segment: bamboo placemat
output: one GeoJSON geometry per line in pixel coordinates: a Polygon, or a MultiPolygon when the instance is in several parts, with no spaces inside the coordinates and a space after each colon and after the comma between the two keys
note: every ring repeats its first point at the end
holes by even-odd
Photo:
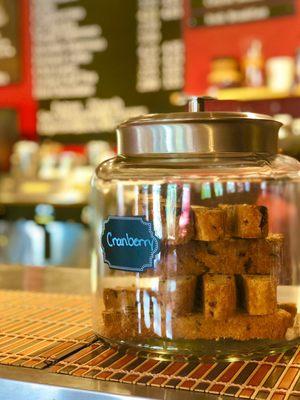
{"type": "Polygon", "coordinates": [[[96,338],[91,328],[91,321],[90,298],[86,296],[78,296],[15,291],[0,291],[0,364],[31,367],[42,369],[71,354],[93,342],[96,338]]]}
{"type": "Polygon", "coordinates": [[[60,295],[13,291],[0,291],[0,364],[23,366],[42,369],[51,366],[49,371],[57,373],[96,379],[155,386],[215,394],[222,394],[249,399],[295,400],[300,398],[300,346],[282,354],[267,357],[262,360],[255,360],[242,362],[203,364],[196,361],[187,361],[183,360],[169,361],[142,357],[140,353],[128,352],[124,349],[112,347],[100,341],[95,342],[95,337],[91,328],[91,320],[90,297],[83,296],[60,295]]]}
{"type": "Polygon", "coordinates": [[[196,361],[185,362],[181,361],[160,361],[152,358],[146,359],[141,357],[137,354],[127,353],[123,350],[112,348],[105,344],[97,342],[61,361],[51,368],[52,372],[96,379],[155,386],[216,394],[221,394],[250,399],[294,400],[300,398],[300,348],[295,348],[285,353],[267,357],[259,361],[251,361],[227,363],[201,364],[196,361]]]}

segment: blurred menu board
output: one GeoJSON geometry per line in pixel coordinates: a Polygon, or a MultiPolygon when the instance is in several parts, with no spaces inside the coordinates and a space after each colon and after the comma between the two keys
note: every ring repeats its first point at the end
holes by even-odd
{"type": "Polygon", "coordinates": [[[20,0],[0,0],[0,86],[5,86],[19,81],[21,73],[20,39],[20,0]]]}
{"type": "Polygon", "coordinates": [[[184,72],[184,51],[181,36],[181,19],[183,15],[183,0],[177,0],[35,0],[31,0],[32,14],[33,61],[35,84],[35,95],[39,101],[39,109],[37,117],[39,134],[48,136],[66,134],[95,134],[114,131],[117,124],[125,119],[145,113],[178,111],[178,107],[172,106],[170,100],[172,93],[182,89],[184,72]]]}
{"type": "Polygon", "coordinates": [[[296,13],[296,0],[214,0],[190,0],[190,16],[189,23],[191,27],[204,26],[213,26],[229,24],[233,24],[263,20],[274,17],[278,17],[282,16],[291,15],[296,13]]]}

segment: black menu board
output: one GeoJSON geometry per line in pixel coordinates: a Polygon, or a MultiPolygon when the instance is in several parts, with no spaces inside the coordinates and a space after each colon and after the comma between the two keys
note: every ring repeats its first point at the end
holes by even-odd
{"type": "Polygon", "coordinates": [[[44,136],[67,135],[70,140],[74,141],[76,136],[83,140],[92,134],[101,134],[114,131],[117,124],[128,118],[145,113],[178,111],[179,108],[171,104],[170,98],[174,92],[180,91],[183,86],[184,52],[181,34],[181,20],[183,12],[183,0],[56,0],[32,0],[32,28],[34,55],[33,59],[35,95],[39,101],[39,109],[37,117],[39,134],[44,136]]]}
{"type": "Polygon", "coordinates": [[[19,0],[0,0],[0,87],[8,85],[20,81],[21,71],[20,39],[21,28],[20,23],[21,4],[19,0]]]}
{"type": "Polygon", "coordinates": [[[190,13],[189,24],[191,27],[204,26],[209,26],[226,25],[263,20],[270,18],[296,14],[296,0],[212,0],[190,0],[190,13]]]}

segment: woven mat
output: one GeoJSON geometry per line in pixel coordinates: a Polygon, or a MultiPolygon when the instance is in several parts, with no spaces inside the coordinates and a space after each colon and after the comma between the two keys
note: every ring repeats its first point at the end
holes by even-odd
{"type": "Polygon", "coordinates": [[[15,291],[0,291],[0,364],[31,367],[42,369],[92,343],[96,338],[91,328],[90,298],[86,296],[74,296],[15,291]]]}
{"type": "Polygon", "coordinates": [[[50,366],[49,371],[64,374],[96,379],[155,386],[215,394],[222,394],[249,399],[295,400],[300,398],[300,346],[282,354],[267,357],[262,360],[228,363],[201,364],[196,361],[161,361],[157,359],[141,357],[139,353],[128,353],[123,349],[113,348],[99,341],[95,342],[95,336],[91,329],[91,321],[90,298],[86,296],[59,295],[12,291],[0,291],[0,364],[23,366],[42,369],[50,366]]]}
{"type": "Polygon", "coordinates": [[[123,350],[114,349],[102,343],[97,342],[61,361],[51,368],[52,372],[103,380],[117,381],[125,383],[133,383],[141,385],[149,385],[168,388],[175,388],[215,394],[223,394],[246,398],[282,400],[287,399],[300,399],[300,349],[293,349],[283,354],[268,357],[259,361],[252,361],[228,363],[200,364],[196,361],[192,362],[184,362],[176,361],[172,362],[141,358],[137,355],[127,353],[123,350]]]}

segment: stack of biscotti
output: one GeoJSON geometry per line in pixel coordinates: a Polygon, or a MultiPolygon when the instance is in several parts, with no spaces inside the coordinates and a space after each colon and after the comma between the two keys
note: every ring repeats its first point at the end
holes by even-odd
{"type": "Polygon", "coordinates": [[[105,309],[103,316],[103,336],[119,339],[133,338],[138,336],[146,338],[159,337],[188,340],[230,338],[238,340],[261,339],[281,339],[292,324],[294,315],[286,309],[278,307],[276,299],[277,273],[282,264],[283,236],[279,234],[268,234],[268,211],[266,207],[253,205],[220,205],[215,208],[195,206],[185,208],[177,208],[176,199],[169,195],[167,201],[162,201],[158,194],[146,195],[135,206],[133,211],[135,215],[142,215],[153,222],[155,232],[161,238],[161,253],[153,271],[149,270],[142,274],[138,284],[132,287],[117,287],[105,289],[103,294],[105,309]],[[149,286],[142,283],[143,277],[152,277],[153,283],[149,286]]]}
{"type": "Polygon", "coordinates": [[[203,338],[207,339],[230,338],[241,340],[264,338],[274,339],[283,338],[292,321],[292,315],[286,311],[278,308],[276,292],[278,271],[281,267],[282,261],[283,236],[279,234],[269,234],[268,225],[268,211],[266,207],[254,205],[243,204],[241,205],[220,205],[216,208],[209,208],[197,206],[193,207],[195,236],[189,243],[183,246],[178,246],[175,250],[179,267],[180,273],[197,275],[201,288],[196,295],[200,297],[198,312],[177,320],[175,335],[192,338],[203,338]]]}

